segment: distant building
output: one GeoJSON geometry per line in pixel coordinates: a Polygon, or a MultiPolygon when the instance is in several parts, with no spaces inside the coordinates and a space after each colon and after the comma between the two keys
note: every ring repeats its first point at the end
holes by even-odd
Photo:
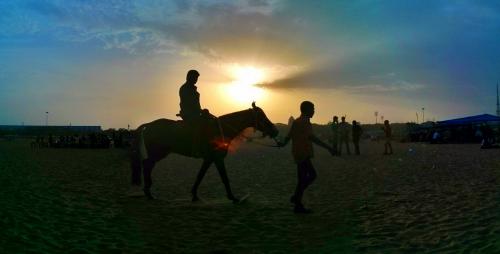
{"type": "Polygon", "coordinates": [[[101,126],[47,126],[25,125],[0,125],[0,135],[19,135],[24,136],[47,135],[51,134],[54,135],[65,135],[84,134],[102,132],[101,126]]]}

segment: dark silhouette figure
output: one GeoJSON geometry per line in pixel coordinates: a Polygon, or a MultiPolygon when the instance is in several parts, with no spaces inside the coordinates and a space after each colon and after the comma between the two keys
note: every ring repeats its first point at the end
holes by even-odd
{"type": "Polygon", "coordinates": [[[360,155],[359,142],[363,131],[360,125],[354,120],[353,122],[352,120],[352,139],[354,146],[356,155],[360,155]]]}
{"type": "Polygon", "coordinates": [[[331,140],[333,149],[336,155],[338,152],[338,144],[339,132],[339,128],[338,117],[334,115],[333,120],[331,125],[332,133],[332,138],[331,140]]]}
{"type": "Polygon", "coordinates": [[[49,134],[48,141],[48,147],[54,147],[54,139],[52,135],[53,134],[49,134]]]}
{"type": "Polygon", "coordinates": [[[303,194],[305,190],[316,178],[316,172],[312,164],[311,160],[313,156],[313,149],[312,142],[330,151],[333,156],[335,153],[334,149],[330,147],[315,136],[312,131],[312,126],[309,119],[312,118],[314,114],[314,104],[308,101],[303,101],[300,106],[301,114],[299,118],[295,119],[289,132],[284,141],[277,144],[281,147],[284,146],[292,139],[292,152],[294,159],[297,164],[297,173],[298,181],[294,195],[289,199],[295,205],[294,210],[295,213],[309,213],[312,211],[305,208],[302,203],[303,194]]]}
{"type": "Polygon", "coordinates": [[[479,128],[482,134],[482,139],[483,137],[481,144],[481,148],[485,149],[492,148],[496,148],[493,144],[495,143],[493,130],[487,123],[483,123],[479,128]]]}
{"type": "MultiPolygon", "coordinates": [[[[199,147],[202,144],[208,144],[208,137],[213,135],[211,127],[207,126],[217,118],[209,113],[208,109],[201,109],[200,99],[200,95],[195,84],[196,84],[200,75],[197,70],[190,70],[187,74],[185,83],[181,87],[179,91],[180,101],[180,113],[178,114],[186,123],[193,132],[192,139],[192,152],[195,153],[200,150],[199,147]]],[[[201,149],[207,150],[209,146],[206,146],[201,149]]],[[[199,154],[194,154],[195,156],[199,156],[199,154]]]]}
{"type": "Polygon", "coordinates": [[[164,158],[171,153],[177,153],[185,156],[203,158],[203,163],[200,169],[195,182],[192,188],[192,201],[198,201],[197,190],[205,174],[213,162],[215,164],[225,187],[228,199],[236,202],[240,201],[233,194],[231,190],[224,162],[224,159],[228,151],[228,145],[232,139],[240,135],[243,130],[251,126],[265,135],[273,138],[278,135],[278,131],[272,122],[268,119],[263,110],[252,103],[252,108],[245,110],[221,116],[217,123],[207,125],[208,128],[221,130],[212,132],[217,134],[210,137],[205,146],[209,148],[197,151],[198,156],[193,156],[191,143],[193,131],[186,127],[185,121],[177,121],[166,119],[160,119],[139,126],[135,132],[135,138],[132,144],[131,162],[132,174],[132,184],[136,186],[140,187],[141,183],[141,172],[143,173],[144,181],[144,186],[143,191],[147,197],[153,198],[151,191],[152,181],[151,174],[156,163],[164,158]]]}
{"type": "Polygon", "coordinates": [[[384,155],[393,154],[392,145],[391,146],[392,132],[391,127],[388,120],[385,120],[384,123],[384,127],[382,128],[384,132],[385,136],[384,151],[384,155]]]}
{"type": "Polygon", "coordinates": [[[189,70],[186,77],[186,82],[182,85],[179,91],[180,101],[180,111],[179,115],[183,120],[188,122],[197,120],[200,118],[202,111],[200,103],[200,95],[197,90],[196,84],[198,80],[199,74],[196,70],[189,70]]]}
{"type": "Polygon", "coordinates": [[[342,151],[342,145],[345,144],[348,156],[349,154],[350,156],[349,139],[349,131],[350,127],[348,123],[345,120],[346,117],[344,116],[342,117],[341,118],[341,122],[339,125],[339,144],[338,155],[341,155],[342,151]]]}

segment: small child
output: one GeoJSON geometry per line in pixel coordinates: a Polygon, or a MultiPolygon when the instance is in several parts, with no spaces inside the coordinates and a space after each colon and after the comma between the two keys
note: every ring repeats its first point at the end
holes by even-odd
{"type": "Polygon", "coordinates": [[[309,119],[312,118],[314,114],[314,104],[309,101],[303,101],[300,106],[301,113],[300,117],[294,120],[291,129],[283,142],[279,142],[278,144],[281,148],[288,143],[291,138],[292,142],[292,154],[297,165],[298,181],[294,195],[290,198],[290,202],[294,203],[294,213],[309,213],[312,211],[304,207],[302,203],[303,194],[305,190],[316,178],[316,172],[312,164],[311,159],[313,156],[313,149],[312,142],[328,150],[333,155],[335,155],[335,150],[319,139],[312,133],[312,126],[309,119]]]}
{"type": "Polygon", "coordinates": [[[388,120],[385,120],[383,129],[385,134],[384,154],[385,155],[393,154],[392,145],[391,146],[392,131],[388,120]]]}

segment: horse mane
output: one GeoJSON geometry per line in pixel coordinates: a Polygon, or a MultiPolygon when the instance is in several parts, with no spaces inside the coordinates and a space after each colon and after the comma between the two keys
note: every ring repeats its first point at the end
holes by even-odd
{"type": "Polygon", "coordinates": [[[238,111],[226,114],[219,116],[220,119],[223,119],[232,118],[236,116],[238,116],[245,112],[252,110],[254,109],[249,108],[249,109],[238,111]]]}
{"type": "Polygon", "coordinates": [[[249,124],[249,123],[253,123],[253,119],[251,111],[255,109],[249,108],[249,109],[238,111],[223,115],[219,117],[220,123],[225,135],[228,137],[233,138],[238,135],[246,128],[250,127],[252,126],[245,126],[249,124]]]}

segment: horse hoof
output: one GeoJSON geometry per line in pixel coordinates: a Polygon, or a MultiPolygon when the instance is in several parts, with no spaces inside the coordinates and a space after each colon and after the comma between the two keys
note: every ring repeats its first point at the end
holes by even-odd
{"type": "Polygon", "coordinates": [[[145,195],[149,200],[153,200],[158,199],[154,196],[153,196],[150,190],[144,190],[145,195]]]}
{"type": "Polygon", "coordinates": [[[240,202],[240,199],[233,197],[229,199],[234,203],[232,204],[236,204],[240,202]]]}
{"type": "Polygon", "coordinates": [[[152,195],[147,195],[147,198],[150,200],[157,200],[158,198],[156,196],[152,195]]]}
{"type": "Polygon", "coordinates": [[[192,198],[192,202],[196,202],[200,200],[197,196],[193,196],[192,198]]]}

